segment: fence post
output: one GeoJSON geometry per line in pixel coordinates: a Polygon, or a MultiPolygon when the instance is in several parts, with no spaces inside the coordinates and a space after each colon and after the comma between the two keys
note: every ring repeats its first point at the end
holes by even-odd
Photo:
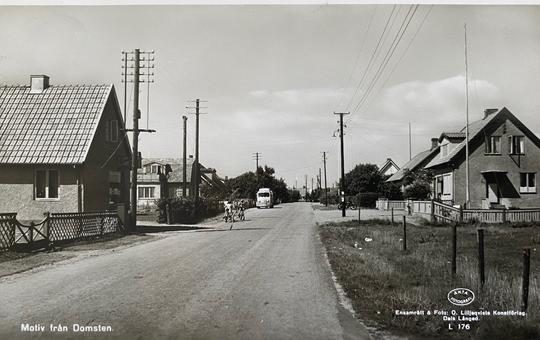
{"type": "Polygon", "coordinates": [[[45,233],[47,245],[47,249],[49,249],[53,246],[52,245],[50,237],[51,221],[50,212],[47,212],[46,215],[46,223],[45,221],[46,229],[46,233],[45,233]]]}
{"type": "Polygon", "coordinates": [[[459,223],[463,223],[463,207],[461,204],[459,207],[459,223]]]}
{"type": "Polygon", "coordinates": [[[406,225],[406,217],[404,214],[403,219],[403,251],[406,251],[407,249],[406,225]]]}
{"type": "Polygon", "coordinates": [[[455,278],[457,271],[457,223],[454,223],[452,227],[452,277],[455,278]]]}
{"type": "Polygon", "coordinates": [[[481,286],[482,288],[485,282],[485,272],[484,251],[484,229],[479,229],[477,230],[478,238],[478,266],[481,286]]]}
{"type": "Polygon", "coordinates": [[[435,221],[435,208],[434,201],[435,200],[431,199],[431,203],[430,216],[431,223],[434,223],[435,221]]]}
{"type": "Polygon", "coordinates": [[[502,212],[502,223],[506,223],[507,219],[506,213],[506,209],[503,209],[502,212]]]}
{"type": "Polygon", "coordinates": [[[167,224],[171,224],[170,206],[168,203],[167,203],[165,207],[166,218],[166,222],[167,224]]]}
{"type": "Polygon", "coordinates": [[[29,237],[29,241],[30,245],[32,245],[34,240],[34,232],[35,224],[32,220],[30,223],[29,237]]]}
{"type": "Polygon", "coordinates": [[[530,248],[523,248],[523,264],[522,287],[522,300],[521,311],[526,312],[528,307],[529,286],[530,268],[530,248]]]}
{"type": "Polygon", "coordinates": [[[392,206],[391,211],[391,221],[393,227],[394,224],[394,209],[392,206]]]}
{"type": "Polygon", "coordinates": [[[101,217],[100,228],[100,236],[103,236],[104,224],[104,217],[101,217]]]}

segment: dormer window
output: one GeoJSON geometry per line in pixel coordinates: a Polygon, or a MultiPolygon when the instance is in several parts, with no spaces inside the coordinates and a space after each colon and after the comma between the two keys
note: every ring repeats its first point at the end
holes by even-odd
{"type": "Polygon", "coordinates": [[[155,164],[151,166],[151,173],[156,173],[161,172],[160,169],[161,171],[161,167],[162,166],[158,165],[155,164]]]}
{"type": "Polygon", "coordinates": [[[491,136],[487,138],[486,143],[486,151],[485,149],[486,154],[500,154],[501,152],[500,143],[501,145],[501,137],[499,136],[491,136]]]}
{"type": "Polygon", "coordinates": [[[448,154],[448,143],[445,144],[440,146],[441,150],[441,158],[444,157],[446,157],[448,154]]]}

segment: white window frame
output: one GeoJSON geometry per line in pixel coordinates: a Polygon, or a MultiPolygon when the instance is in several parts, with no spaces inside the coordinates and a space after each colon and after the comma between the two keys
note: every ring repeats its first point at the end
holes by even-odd
{"type": "Polygon", "coordinates": [[[514,136],[510,135],[509,137],[508,135],[509,149],[509,154],[514,155],[524,155],[525,153],[525,146],[524,148],[525,137],[521,135],[514,136]],[[519,152],[515,150],[517,145],[519,148],[519,152]],[[520,142],[516,144],[516,140],[520,142]]]}
{"type": "Polygon", "coordinates": [[[155,197],[155,187],[151,186],[139,186],[138,188],[138,192],[137,194],[139,199],[154,199],[155,197]],[[142,196],[141,194],[142,191],[142,196]]]}
{"type": "Polygon", "coordinates": [[[500,155],[501,153],[501,136],[490,136],[487,138],[486,145],[486,152],[484,153],[491,155],[500,155]],[[494,141],[498,140],[498,143],[494,141]],[[496,149],[495,151],[493,150],[496,149]]]}
{"type": "Polygon", "coordinates": [[[34,199],[40,201],[56,201],[60,200],[60,173],[58,169],[36,169],[34,173],[34,199]],[[38,193],[37,180],[38,172],[45,172],[45,197],[38,197],[38,193]],[[49,197],[50,193],[50,179],[52,170],[56,172],[57,182],[57,197],[49,197]]]}
{"type": "Polygon", "coordinates": [[[521,173],[520,174],[520,186],[519,184],[520,189],[520,193],[536,193],[536,173],[534,172],[523,172],[521,173]],[[529,186],[530,176],[533,176],[534,184],[534,186],[529,186]],[[521,184],[522,180],[522,176],[525,176],[525,182],[526,186],[522,186],[521,184]]]}

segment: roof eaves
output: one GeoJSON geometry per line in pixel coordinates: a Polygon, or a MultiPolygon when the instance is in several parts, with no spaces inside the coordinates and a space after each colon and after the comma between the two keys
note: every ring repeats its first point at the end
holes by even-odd
{"type": "Polygon", "coordinates": [[[107,94],[103,100],[99,112],[99,118],[97,119],[95,124],[92,130],[92,132],[91,136],[92,136],[91,140],[88,144],[87,142],[86,148],[84,152],[81,156],[82,156],[82,159],[80,159],[80,162],[83,163],[85,162],[90,150],[91,146],[93,143],[97,129],[102,118],[104,110],[107,104],[107,103],[112,91],[112,84],[108,84],[110,85],[97,85],[100,86],[108,86],[108,89],[107,94]]]}

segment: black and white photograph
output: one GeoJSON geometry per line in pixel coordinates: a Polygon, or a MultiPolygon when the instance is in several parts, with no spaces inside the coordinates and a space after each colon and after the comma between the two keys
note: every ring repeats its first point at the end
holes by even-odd
{"type": "Polygon", "coordinates": [[[0,339],[367,339],[371,340],[442,339],[540,339],[540,189],[536,186],[540,169],[540,1],[417,2],[395,1],[245,0],[159,0],[0,0],[0,339]]]}

